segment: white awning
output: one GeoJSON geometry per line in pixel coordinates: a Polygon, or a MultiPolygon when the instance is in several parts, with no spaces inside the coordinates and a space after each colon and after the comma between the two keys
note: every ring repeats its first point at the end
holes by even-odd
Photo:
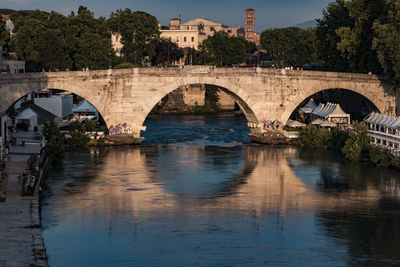
{"type": "Polygon", "coordinates": [[[313,125],[318,125],[326,121],[323,120],[318,118],[319,119],[317,119],[313,121],[312,122],[313,125]]]}
{"type": "Polygon", "coordinates": [[[318,124],[322,127],[335,127],[338,125],[335,123],[326,121],[320,124],[318,124]]]}
{"type": "Polygon", "coordinates": [[[384,115],[377,113],[373,112],[364,119],[364,122],[374,124],[381,125],[386,127],[395,129],[400,128],[400,117],[396,117],[384,115]]]}
{"type": "Polygon", "coordinates": [[[296,121],[292,120],[288,120],[287,124],[286,124],[287,126],[295,128],[300,127],[305,127],[306,125],[306,124],[296,121]]]}

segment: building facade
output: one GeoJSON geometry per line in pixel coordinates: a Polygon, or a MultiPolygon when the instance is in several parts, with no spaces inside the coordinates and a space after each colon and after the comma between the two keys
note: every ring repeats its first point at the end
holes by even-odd
{"type": "Polygon", "coordinates": [[[191,20],[182,23],[180,18],[174,18],[170,20],[169,30],[161,30],[161,38],[167,39],[177,44],[179,47],[184,48],[188,47],[198,49],[199,45],[206,39],[210,36],[213,36],[215,32],[222,31],[226,32],[231,36],[238,37],[239,32],[239,28],[229,27],[220,23],[204,18],[198,18],[191,20]]]}
{"type": "Polygon", "coordinates": [[[377,113],[371,113],[364,121],[368,128],[368,133],[371,139],[371,143],[378,146],[386,148],[391,151],[392,155],[399,157],[400,155],[400,118],[398,117],[388,116],[377,113]]]}

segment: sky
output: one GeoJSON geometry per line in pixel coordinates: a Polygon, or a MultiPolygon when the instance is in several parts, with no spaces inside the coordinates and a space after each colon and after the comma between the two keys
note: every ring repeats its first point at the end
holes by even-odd
{"type": "Polygon", "coordinates": [[[45,11],[55,10],[67,16],[72,10],[76,11],[80,5],[87,6],[89,10],[95,13],[96,17],[103,16],[108,18],[110,13],[118,9],[122,9],[129,8],[134,11],[138,10],[147,12],[153,15],[160,21],[162,25],[169,25],[169,18],[179,17],[180,14],[183,22],[184,21],[200,17],[204,17],[226,25],[232,27],[244,26],[244,10],[250,7],[256,9],[256,31],[261,32],[265,29],[269,28],[293,26],[306,21],[322,17],[322,11],[332,0],[0,0],[0,8],[7,8],[19,10],[24,9],[39,9],[45,11]]]}

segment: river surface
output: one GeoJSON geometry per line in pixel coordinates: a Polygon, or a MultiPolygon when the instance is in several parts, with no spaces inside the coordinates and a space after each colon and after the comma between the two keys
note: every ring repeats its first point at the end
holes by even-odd
{"type": "Polygon", "coordinates": [[[50,266],[255,266],[272,265],[289,266],[400,265],[400,172],[388,169],[380,169],[343,160],[342,156],[329,151],[305,149],[294,147],[272,147],[249,144],[245,118],[211,116],[161,116],[147,121],[148,126],[145,143],[142,147],[107,148],[67,153],[63,164],[54,169],[47,181],[48,187],[42,210],[43,235],[50,266]]]}

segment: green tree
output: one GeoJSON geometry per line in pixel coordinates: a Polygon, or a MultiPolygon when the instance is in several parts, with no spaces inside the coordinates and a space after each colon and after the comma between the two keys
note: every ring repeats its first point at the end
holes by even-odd
{"type": "Polygon", "coordinates": [[[55,120],[50,120],[44,124],[44,127],[42,132],[47,142],[46,145],[45,150],[49,157],[51,162],[57,162],[61,160],[64,155],[64,147],[63,149],[64,140],[57,125],[54,121],[55,120]]]}
{"type": "Polygon", "coordinates": [[[108,68],[110,59],[110,52],[112,56],[114,52],[111,46],[111,35],[108,28],[105,17],[95,18],[93,13],[85,7],[80,6],[77,15],[71,14],[68,18],[68,22],[69,26],[66,35],[66,39],[69,46],[70,55],[73,59],[74,63],[73,69],[79,70],[85,67],[89,67],[92,69],[104,69],[108,68]]]}
{"type": "Polygon", "coordinates": [[[322,62],[322,64],[332,71],[349,71],[350,67],[347,61],[340,51],[336,48],[341,39],[337,34],[337,31],[339,28],[348,26],[351,22],[348,10],[345,5],[345,0],[337,0],[329,4],[323,11],[323,19],[317,19],[318,24],[316,30],[316,34],[318,49],[317,48],[318,57],[322,62]]]}
{"type": "Polygon", "coordinates": [[[140,65],[146,58],[150,59],[155,56],[156,44],[159,38],[160,34],[158,27],[158,22],[155,17],[145,12],[139,11],[133,12],[128,8],[124,10],[119,9],[115,12],[112,12],[108,21],[108,25],[112,32],[121,34],[121,41],[123,45],[121,52],[126,62],[129,62],[140,65]]]}
{"type": "Polygon", "coordinates": [[[240,41],[245,45],[246,53],[246,54],[250,54],[255,52],[256,50],[257,52],[257,48],[255,43],[253,42],[251,42],[243,38],[239,38],[240,41]]]}
{"type": "Polygon", "coordinates": [[[345,1],[343,5],[347,8],[350,20],[350,23],[337,29],[336,32],[340,39],[337,45],[338,49],[347,60],[351,71],[356,72],[362,72],[366,73],[371,71],[375,73],[380,73],[382,69],[378,61],[377,53],[373,48],[373,40],[374,38],[373,25],[375,21],[381,21],[386,17],[387,11],[387,0],[376,0],[372,1],[368,0],[354,0],[350,1],[345,1]]]}
{"type": "Polygon", "coordinates": [[[7,30],[6,29],[6,23],[1,17],[0,19],[0,46],[3,46],[3,48],[6,48],[8,44],[9,40],[9,34],[7,30]]]}
{"type": "Polygon", "coordinates": [[[278,64],[302,65],[315,63],[317,58],[316,49],[316,37],[314,29],[302,29],[294,27],[284,28],[269,29],[262,32],[260,41],[262,48],[268,50],[273,60],[278,64]]]}
{"type": "Polygon", "coordinates": [[[20,17],[16,20],[15,25],[14,31],[15,33],[11,41],[11,47],[16,53],[19,59],[25,60],[26,64],[26,71],[40,71],[43,67],[41,64],[41,58],[42,56],[39,51],[39,46],[42,41],[46,41],[42,37],[47,28],[44,22],[47,16],[46,14],[40,11],[36,11],[30,15],[24,17],[20,17]]]}
{"type": "Polygon", "coordinates": [[[83,67],[89,67],[93,69],[104,69],[108,67],[109,63],[109,53],[113,53],[111,46],[110,33],[105,18],[102,17],[95,19],[93,13],[84,7],[80,7],[77,15],[72,14],[66,17],[56,12],[46,13],[38,10],[29,13],[25,16],[18,16],[15,22],[14,35],[11,41],[11,46],[14,50],[19,58],[26,61],[26,67],[27,71],[41,71],[43,67],[47,70],[59,69],[62,70],[68,69],[79,70],[83,67]]]}
{"type": "Polygon", "coordinates": [[[152,59],[152,64],[155,65],[172,65],[173,62],[178,61],[182,58],[184,54],[183,49],[179,48],[176,44],[170,41],[170,40],[161,39],[157,41],[155,49],[156,54],[155,55],[152,59]]]}
{"type": "Polygon", "coordinates": [[[230,36],[225,32],[221,31],[220,32],[216,32],[213,36],[209,36],[200,46],[200,54],[201,61],[204,61],[204,63],[211,65],[223,66],[235,64],[239,64],[243,62],[246,56],[246,48],[242,41],[238,38],[230,36]]]}
{"type": "Polygon", "coordinates": [[[392,164],[393,160],[393,157],[391,153],[388,149],[379,147],[377,146],[371,146],[369,150],[369,155],[370,161],[376,165],[378,167],[388,167],[392,164]]]}
{"type": "Polygon", "coordinates": [[[367,160],[369,155],[370,141],[368,134],[368,130],[366,126],[362,123],[355,124],[355,130],[349,134],[349,139],[345,142],[345,146],[341,149],[347,159],[355,161],[367,160]]]}
{"type": "Polygon", "coordinates": [[[399,21],[400,13],[400,0],[393,0],[390,4],[388,13],[387,18],[385,22],[375,21],[373,27],[375,34],[373,41],[373,49],[375,49],[377,53],[378,60],[384,71],[387,74],[391,77],[398,87],[400,83],[400,19],[399,21]]]}

